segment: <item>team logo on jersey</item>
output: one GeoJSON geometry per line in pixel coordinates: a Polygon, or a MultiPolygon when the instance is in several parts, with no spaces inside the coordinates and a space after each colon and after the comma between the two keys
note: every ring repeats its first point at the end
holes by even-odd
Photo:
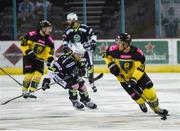
{"type": "Polygon", "coordinates": [[[126,73],[130,72],[128,71],[131,70],[133,66],[133,61],[128,61],[130,60],[126,61],[120,61],[119,64],[120,62],[120,66],[126,73]]]}
{"type": "Polygon", "coordinates": [[[80,35],[76,34],[74,36],[74,40],[75,42],[79,42],[81,38],[80,35]]]}

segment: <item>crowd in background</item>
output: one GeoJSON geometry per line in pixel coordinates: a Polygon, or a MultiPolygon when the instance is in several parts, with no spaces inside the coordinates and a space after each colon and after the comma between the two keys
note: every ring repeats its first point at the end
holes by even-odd
{"type": "MultiPolygon", "coordinates": [[[[83,0],[59,0],[61,1],[53,0],[46,0],[45,4],[44,3],[44,0],[16,0],[17,24],[17,39],[21,37],[25,33],[32,30],[35,30],[39,21],[44,18],[44,4],[46,6],[47,12],[47,16],[48,20],[52,22],[53,26],[53,30],[52,35],[55,39],[61,39],[63,32],[65,28],[65,15],[70,12],[75,12],[78,14],[80,22],[83,23],[83,16],[82,9],[83,11],[82,4],[83,0]],[[79,4],[73,5],[72,2],[79,2],[79,4]]],[[[121,21],[120,0],[87,0],[87,25],[91,26],[97,33],[99,39],[112,39],[115,34],[121,33],[121,21]],[[89,19],[93,17],[95,19],[89,19]]],[[[131,33],[134,38],[156,38],[156,14],[155,1],[139,0],[125,0],[125,31],[131,33]]],[[[164,3],[162,0],[161,7],[161,25],[162,38],[175,38],[180,36],[180,32],[179,21],[180,12],[179,8],[180,2],[173,4],[172,1],[169,3],[164,3]]],[[[7,1],[3,0],[0,0],[0,36],[0,40],[13,40],[14,31],[13,18],[13,5],[12,0],[7,1]]]]}

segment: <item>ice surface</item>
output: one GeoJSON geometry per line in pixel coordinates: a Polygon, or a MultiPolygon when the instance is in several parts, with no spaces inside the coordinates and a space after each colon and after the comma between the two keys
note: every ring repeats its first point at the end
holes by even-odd
{"type": "MultiPolygon", "coordinates": [[[[91,110],[86,108],[84,111],[78,111],[73,108],[71,103],[68,98],[68,92],[61,87],[57,85],[53,85],[50,90],[44,91],[38,91],[37,93],[38,99],[26,99],[20,98],[9,103],[5,105],[0,105],[0,129],[15,130],[22,129],[51,130],[58,129],[69,130],[73,129],[80,130],[129,130],[180,130],[180,73],[164,73],[160,74],[156,73],[149,73],[149,75],[153,81],[158,95],[161,107],[169,110],[170,115],[167,120],[164,121],[160,119],[160,117],[155,114],[149,109],[149,113],[142,113],[139,108],[137,104],[132,100],[122,88],[119,83],[115,79],[113,75],[107,74],[100,80],[96,81],[96,85],[98,89],[98,93],[93,93],[91,89],[88,88],[91,99],[98,105],[98,110],[91,110]]],[[[16,96],[21,95],[21,87],[15,82],[7,76],[0,76],[0,101],[1,103],[16,96]]],[[[18,80],[22,82],[23,76],[13,76],[18,80]]]]}

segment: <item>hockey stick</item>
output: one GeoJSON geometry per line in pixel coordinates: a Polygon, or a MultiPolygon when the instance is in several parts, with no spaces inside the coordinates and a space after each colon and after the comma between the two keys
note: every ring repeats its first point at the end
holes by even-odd
{"type": "MultiPolygon", "coordinates": [[[[17,96],[8,100],[0,105],[4,105],[10,102],[11,101],[15,100],[19,98],[23,97],[23,95],[18,95],[20,96],[17,96]]],[[[35,92],[42,89],[42,87],[40,88],[38,88],[35,92]]],[[[49,84],[52,85],[56,83],[54,83],[49,84]]]]}
{"type": "Polygon", "coordinates": [[[101,73],[100,74],[92,79],[93,80],[89,82],[92,82],[97,81],[98,80],[103,77],[103,75],[105,74],[101,73]]]}
{"type": "MultiPolygon", "coordinates": [[[[133,87],[133,90],[138,96],[144,100],[146,104],[148,104],[150,108],[154,110],[156,113],[156,111],[155,107],[152,106],[150,102],[146,99],[144,94],[142,90],[142,95],[135,89],[133,87]]],[[[157,113],[160,117],[161,115],[161,120],[166,120],[167,119],[167,115],[165,115],[157,113]]],[[[123,78],[122,74],[119,74],[120,77],[124,80],[126,84],[129,84],[128,81],[126,81],[124,77],[123,78]]]]}
{"type": "Polygon", "coordinates": [[[17,80],[13,77],[7,72],[2,68],[0,66],[0,70],[10,77],[11,78],[17,83],[21,86],[23,85],[17,80]]]}
{"type": "MultiPolygon", "coordinates": [[[[98,80],[103,77],[103,75],[105,74],[101,73],[99,75],[94,78],[93,78],[91,82],[97,81],[98,80]]],[[[57,83],[55,82],[54,82],[49,85],[53,85],[57,83]]],[[[62,81],[65,80],[64,78],[62,81]]]]}
{"type": "MultiPolygon", "coordinates": [[[[23,97],[23,95],[19,95],[19,96],[12,98],[1,104],[2,105],[4,105],[10,102],[11,101],[15,100],[19,98],[23,97]]],[[[42,87],[40,88],[38,88],[35,92],[42,89],[42,87]]]]}

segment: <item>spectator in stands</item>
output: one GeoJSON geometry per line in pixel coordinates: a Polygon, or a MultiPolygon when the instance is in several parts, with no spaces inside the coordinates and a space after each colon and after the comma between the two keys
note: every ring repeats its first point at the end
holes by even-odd
{"type": "MultiPolygon", "coordinates": [[[[35,4],[35,11],[36,15],[42,16],[43,15],[44,7],[44,1],[42,0],[37,0],[35,4]]],[[[47,11],[50,12],[52,4],[47,0],[46,1],[46,3],[45,3],[47,11]]]]}
{"type": "Polygon", "coordinates": [[[34,6],[32,2],[28,0],[25,0],[19,4],[19,17],[23,22],[27,20],[28,18],[33,17],[34,17],[34,6]]]}

